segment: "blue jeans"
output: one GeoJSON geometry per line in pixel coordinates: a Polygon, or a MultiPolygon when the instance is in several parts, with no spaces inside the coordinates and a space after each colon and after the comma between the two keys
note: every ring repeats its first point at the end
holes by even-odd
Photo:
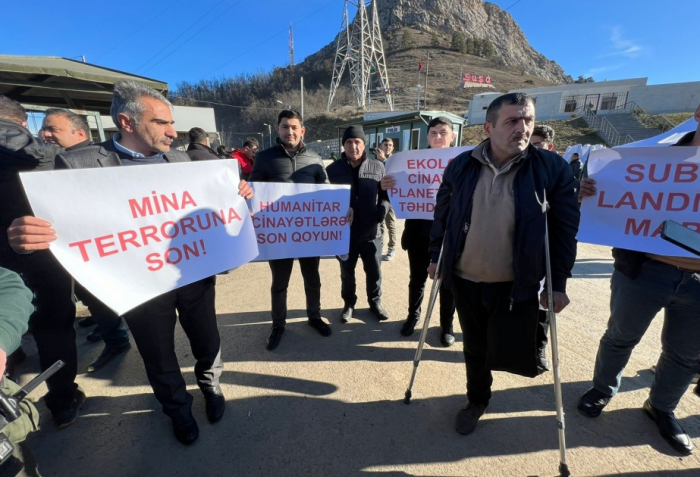
{"type": "Polygon", "coordinates": [[[633,280],[616,270],[613,274],[611,284],[611,314],[606,331],[600,342],[593,381],[596,390],[613,397],[619,390],[622,374],[634,348],[639,342],[653,319],[659,311],[664,310],[664,322],[661,339],[662,343],[662,352],[657,364],[654,381],[650,393],[650,401],[653,407],[664,412],[673,412],[699,368],[700,352],[700,283],[692,274],[651,259],[643,265],[640,275],[633,280]]]}

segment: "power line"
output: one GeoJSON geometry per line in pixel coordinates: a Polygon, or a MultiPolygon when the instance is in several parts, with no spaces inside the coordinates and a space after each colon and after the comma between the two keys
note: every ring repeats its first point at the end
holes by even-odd
{"type": "MultiPolygon", "coordinates": [[[[287,32],[287,27],[280,31],[237,56],[204,75],[206,77],[231,63],[237,59],[244,56],[250,52],[256,49],[266,43],[270,41],[281,34],[287,32]]],[[[310,14],[300,20],[295,21],[294,23],[299,23],[304,21],[337,1],[338,0],[333,0],[326,4],[317,10],[310,14]]]]}
{"type": "Polygon", "coordinates": [[[183,46],[189,41],[200,33],[208,27],[226,13],[243,0],[239,0],[225,10],[211,21],[186,40],[160,60],[156,63],[143,72],[145,73],[149,71],[156,66],[166,59],[183,46]]]}
{"type": "Polygon", "coordinates": [[[517,1],[505,9],[503,10],[505,11],[509,10],[511,8],[521,2],[523,0],[517,0],[517,1]]]}
{"type": "Polygon", "coordinates": [[[158,18],[162,18],[162,12],[167,11],[171,9],[178,3],[183,0],[176,0],[171,3],[164,9],[160,9],[158,13],[149,20],[141,25],[138,29],[133,32],[124,40],[115,44],[113,47],[103,54],[97,57],[94,61],[98,61],[109,54],[127,41],[132,39],[134,35],[138,33],[146,27],[151,25],[153,21],[158,18]]]}
{"type": "Polygon", "coordinates": [[[191,29],[200,21],[225,1],[226,0],[222,0],[214,6],[197,20],[190,25],[190,26],[167,45],[143,64],[143,65],[136,70],[137,73],[155,58],[159,55],[191,29]]]}

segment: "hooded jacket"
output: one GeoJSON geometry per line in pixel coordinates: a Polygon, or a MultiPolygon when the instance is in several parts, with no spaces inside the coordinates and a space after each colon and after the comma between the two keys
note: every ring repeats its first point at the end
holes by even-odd
{"type": "Polygon", "coordinates": [[[8,266],[19,257],[9,247],[7,236],[7,230],[14,219],[33,214],[20,180],[19,173],[31,171],[49,171],[54,169],[56,155],[62,151],[59,147],[44,142],[33,136],[29,130],[19,124],[8,120],[0,119],[0,265],[8,266]]]}

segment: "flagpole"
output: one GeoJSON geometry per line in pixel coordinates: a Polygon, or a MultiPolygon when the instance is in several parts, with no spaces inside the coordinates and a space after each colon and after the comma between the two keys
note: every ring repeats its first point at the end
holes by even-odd
{"type": "Polygon", "coordinates": [[[429,55],[429,51],[427,56],[426,71],[425,91],[424,98],[424,105],[425,109],[427,109],[427,105],[428,87],[429,61],[430,57],[429,55]]]}

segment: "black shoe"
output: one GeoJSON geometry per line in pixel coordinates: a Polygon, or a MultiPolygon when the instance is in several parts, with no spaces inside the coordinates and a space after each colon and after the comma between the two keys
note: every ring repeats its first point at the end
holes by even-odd
{"type": "Polygon", "coordinates": [[[484,413],[486,409],[486,406],[478,404],[472,404],[471,402],[467,401],[458,413],[455,422],[455,428],[460,434],[467,435],[472,433],[475,429],[479,419],[484,413]]]}
{"type": "Polygon", "coordinates": [[[100,341],[102,341],[103,338],[99,330],[99,328],[95,328],[94,330],[89,333],[86,337],[86,340],[91,343],[96,343],[100,341]]]}
{"type": "Polygon", "coordinates": [[[279,345],[282,336],[286,328],[282,327],[273,326],[270,334],[267,339],[266,344],[266,349],[270,351],[274,350],[279,345]]]}
{"type": "Polygon", "coordinates": [[[78,326],[82,327],[83,328],[87,328],[95,325],[96,323],[94,317],[87,317],[78,321],[78,326]]]}
{"type": "Polygon", "coordinates": [[[693,452],[693,445],[689,437],[677,421],[673,413],[665,412],[658,410],[651,405],[648,398],[643,405],[643,410],[651,419],[655,421],[662,437],[677,451],[684,455],[691,455],[693,452]]]}
{"type": "Polygon", "coordinates": [[[184,445],[189,445],[196,441],[199,436],[199,430],[195,418],[191,415],[186,418],[179,416],[176,418],[172,418],[173,424],[173,432],[177,440],[184,445]]]}
{"type": "Polygon", "coordinates": [[[604,408],[610,401],[612,397],[606,395],[594,388],[591,388],[580,397],[577,408],[581,413],[587,417],[594,418],[599,416],[604,408]]]}
{"type": "Polygon", "coordinates": [[[347,306],[345,306],[342,311],[340,318],[341,323],[347,323],[352,317],[354,311],[353,307],[347,306]]]}
{"type": "Polygon", "coordinates": [[[9,378],[14,380],[15,377],[16,367],[18,365],[25,361],[27,356],[25,352],[21,346],[11,354],[7,356],[5,369],[5,373],[9,378]]]}
{"type": "Polygon", "coordinates": [[[86,395],[79,387],[75,392],[74,398],[69,407],[69,408],[63,411],[56,412],[52,412],[52,416],[55,423],[59,429],[66,428],[75,422],[78,416],[78,412],[84,403],[86,395]]]}
{"type": "Polygon", "coordinates": [[[124,346],[117,347],[111,346],[105,346],[105,347],[100,355],[88,365],[86,372],[91,373],[97,371],[105,366],[116,357],[121,354],[131,349],[131,344],[129,343],[124,346]]]}
{"type": "Polygon", "coordinates": [[[409,317],[402,323],[400,330],[401,335],[406,337],[411,336],[414,332],[415,328],[419,322],[419,318],[409,317]]]}
{"type": "Polygon", "coordinates": [[[537,361],[538,375],[547,372],[551,370],[551,366],[549,362],[546,357],[546,347],[542,347],[537,350],[537,355],[536,359],[537,361]]]}
{"type": "Polygon", "coordinates": [[[219,421],[223,416],[225,408],[225,398],[220,386],[213,387],[202,389],[205,398],[207,419],[212,423],[219,421]]]}
{"type": "Polygon", "coordinates": [[[370,310],[375,316],[379,321],[385,321],[389,319],[389,316],[385,309],[379,304],[375,305],[370,306],[370,310]]]}
{"type": "Polygon", "coordinates": [[[454,337],[452,328],[450,325],[449,329],[443,329],[441,326],[441,344],[445,347],[451,347],[455,342],[455,337],[454,337]]]}
{"type": "Polygon", "coordinates": [[[325,323],[322,319],[318,318],[319,319],[309,319],[308,324],[316,330],[322,336],[327,337],[331,335],[332,331],[329,325],[325,323]]]}

